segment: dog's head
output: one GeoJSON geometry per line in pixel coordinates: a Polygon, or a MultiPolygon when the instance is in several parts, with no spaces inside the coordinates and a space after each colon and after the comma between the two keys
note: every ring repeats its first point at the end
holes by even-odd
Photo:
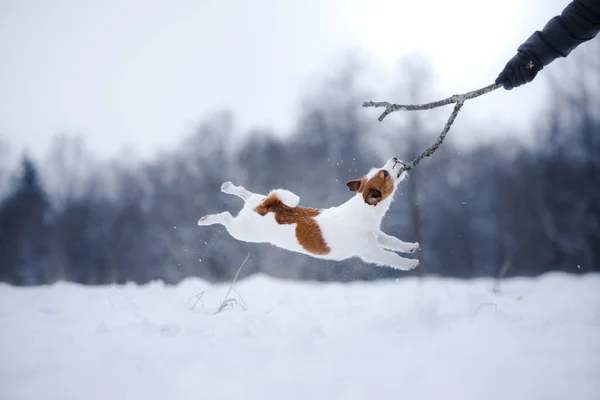
{"type": "Polygon", "coordinates": [[[382,168],[374,168],[360,180],[353,180],[346,183],[349,190],[361,194],[365,203],[372,206],[376,206],[382,201],[391,196],[397,188],[397,186],[406,176],[406,171],[402,170],[405,164],[396,157],[388,160],[382,168]]]}

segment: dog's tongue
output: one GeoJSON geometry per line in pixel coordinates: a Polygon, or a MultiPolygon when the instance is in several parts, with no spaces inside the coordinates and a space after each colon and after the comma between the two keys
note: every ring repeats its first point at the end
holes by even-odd
{"type": "Polygon", "coordinates": [[[367,202],[371,205],[377,205],[378,202],[382,200],[382,197],[380,192],[378,191],[373,191],[371,192],[370,192],[367,198],[367,202]]]}

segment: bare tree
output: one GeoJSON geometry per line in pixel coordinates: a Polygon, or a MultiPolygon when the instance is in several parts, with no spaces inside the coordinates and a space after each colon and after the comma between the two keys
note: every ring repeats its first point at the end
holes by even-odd
{"type": "Polygon", "coordinates": [[[552,263],[562,269],[575,272],[593,269],[600,259],[600,222],[600,191],[594,182],[600,182],[600,137],[598,133],[600,129],[600,116],[597,111],[600,107],[600,75],[598,67],[600,59],[600,42],[589,43],[589,52],[580,51],[571,55],[569,62],[561,65],[555,73],[547,73],[552,101],[549,106],[550,119],[538,128],[542,133],[540,137],[543,151],[542,172],[543,194],[538,213],[545,237],[551,244],[553,259],[552,263]]]}
{"type": "MultiPolygon", "coordinates": [[[[407,77],[403,88],[405,92],[408,92],[408,101],[412,103],[420,103],[431,91],[426,82],[431,82],[433,75],[426,61],[417,57],[410,57],[402,63],[399,76],[403,77],[407,77]]],[[[411,176],[408,180],[413,233],[414,241],[421,243],[421,249],[419,257],[421,261],[420,266],[417,270],[417,274],[421,277],[427,273],[427,267],[426,248],[423,244],[424,240],[422,218],[422,208],[420,184],[421,175],[418,170],[412,170],[411,176]]],[[[414,159],[418,156],[418,152],[427,134],[422,114],[414,113],[409,113],[405,130],[408,142],[406,153],[410,160],[414,159]]],[[[398,88],[394,91],[398,92],[398,88]]]]}
{"type": "Polygon", "coordinates": [[[9,172],[8,174],[9,164],[9,157],[10,153],[9,148],[7,143],[5,143],[0,137],[0,199],[2,198],[6,191],[8,187],[8,180],[9,172]]]}
{"type": "Polygon", "coordinates": [[[54,137],[49,150],[45,157],[43,174],[45,182],[47,182],[48,189],[52,194],[55,207],[62,208],[89,191],[89,187],[93,182],[91,175],[93,171],[94,164],[91,154],[86,150],[82,137],[64,134],[61,134],[54,137]]]}

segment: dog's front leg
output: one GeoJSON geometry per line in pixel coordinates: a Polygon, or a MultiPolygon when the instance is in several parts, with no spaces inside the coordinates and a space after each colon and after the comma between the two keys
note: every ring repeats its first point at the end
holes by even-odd
{"type": "Polygon", "coordinates": [[[419,265],[419,260],[405,258],[393,252],[385,250],[375,245],[366,249],[364,249],[360,256],[363,261],[376,264],[381,266],[385,266],[401,270],[411,270],[415,268],[419,265]]]}
{"type": "Polygon", "coordinates": [[[388,235],[382,232],[378,232],[377,236],[377,240],[380,245],[386,249],[407,253],[412,253],[419,249],[419,243],[411,243],[405,242],[393,236],[388,235]]]}

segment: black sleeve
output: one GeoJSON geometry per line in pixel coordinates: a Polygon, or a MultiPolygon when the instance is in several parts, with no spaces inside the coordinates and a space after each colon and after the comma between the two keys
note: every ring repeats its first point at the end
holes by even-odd
{"type": "Polygon", "coordinates": [[[559,57],[566,57],[574,49],[582,43],[594,38],[600,30],[600,0],[573,0],[563,11],[560,15],[553,18],[546,24],[542,31],[537,31],[528,38],[517,50],[542,66],[546,66],[559,57]]]}

